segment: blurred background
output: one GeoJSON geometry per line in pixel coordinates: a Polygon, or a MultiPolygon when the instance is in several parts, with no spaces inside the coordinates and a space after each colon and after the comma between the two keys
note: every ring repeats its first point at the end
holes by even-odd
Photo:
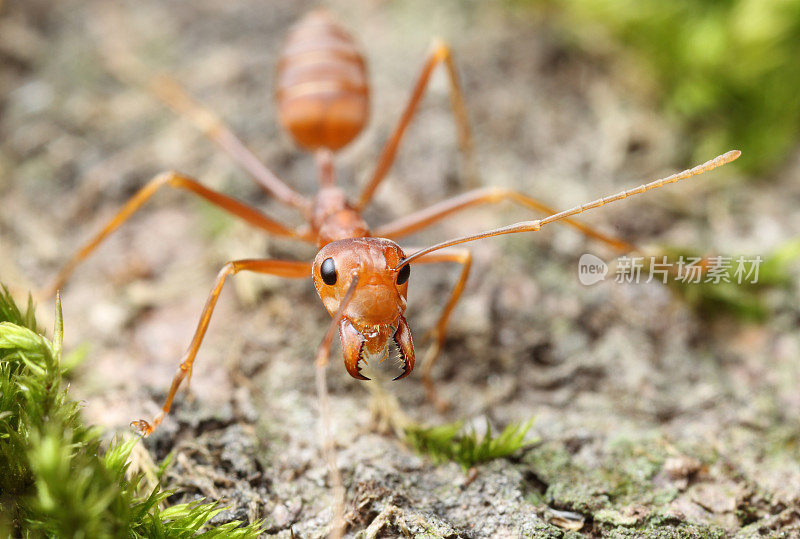
{"type": "MultiPolygon", "coordinates": [[[[530,436],[540,440],[515,460],[492,463],[467,487],[457,465],[434,466],[395,439],[375,432],[370,392],[346,374],[335,349],[329,375],[340,456],[351,499],[353,526],[366,526],[389,505],[459,533],[491,534],[572,529],[599,535],[634,529],[672,529],[711,534],[796,530],[800,519],[800,311],[797,288],[800,220],[800,3],[787,0],[672,1],[549,0],[492,2],[322,1],[359,42],[370,65],[373,117],[367,130],[336,158],[341,185],[352,195],[371,172],[383,142],[400,114],[433,37],[443,37],[453,48],[474,132],[481,184],[515,188],[557,207],[568,207],[696,164],[735,147],[744,155],[720,171],[585,215],[585,221],[656,253],[763,257],[759,285],[665,286],[657,283],[580,285],[576,261],[586,251],[610,261],[616,254],[564,227],[473,244],[475,265],[435,374],[452,408],[440,415],[425,400],[418,375],[387,387],[414,420],[434,425],[457,420],[496,427],[536,418],[530,436]],[[577,515],[576,525],[552,516],[561,509],[577,515]]],[[[48,283],[63,262],[154,174],[172,168],[257,206],[279,219],[299,224],[296,214],[271,202],[225,155],[141,88],[124,84],[109,73],[102,53],[113,39],[120,42],[155,73],[167,72],[221,116],[273,171],[306,194],[316,189],[315,164],[280,131],[272,98],[275,64],[288,27],[318,2],[137,1],[133,2],[6,0],[0,6],[0,277],[19,297],[48,283]]],[[[267,518],[274,533],[319,534],[329,502],[318,447],[312,357],[328,321],[310,283],[240,275],[224,291],[192,377],[193,399],[182,396],[177,411],[147,444],[156,460],[177,452],[167,480],[184,496],[222,497],[233,507],[220,518],[267,518]]],[[[74,374],[73,391],[85,400],[85,418],[115,431],[157,410],[217,271],[229,259],[259,256],[310,260],[313,248],[263,236],[182,193],[162,192],[77,271],[63,294],[67,345],[86,349],[86,359],[74,374]]],[[[367,218],[374,226],[465,190],[445,78],[438,72],[367,218]]],[[[421,357],[427,345],[424,332],[436,321],[458,269],[421,267],[412,273],[408,317],[421,357]]],[[[408,240],[417,246],[527,218],[526,211],[506,205],[466,212],[408,240]]],[[[45,300],[39,309],[45,318],[53,305],[45,300]]]]}

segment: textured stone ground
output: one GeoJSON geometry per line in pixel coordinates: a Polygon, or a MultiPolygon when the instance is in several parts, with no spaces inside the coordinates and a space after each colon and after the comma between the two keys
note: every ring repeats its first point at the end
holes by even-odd
{"type": "MultiPolygon", "coordinates": [[[[800,423],[798,302],[796,288],[766,297],[774,316],[761,325],[701,317],[659,284],[581,286],[576,279],[577,258],[586,251],[610,260],[611,252],[560,226],[540,233],[474,244],[475,266],[435,375],[452,409],[440,415],[425,400],[418,376],[385,386],[414,420],[432,425],[461,419],[480,428],[487,420],[496,428],[535,417],[529,448],[481,467],[471,483],[456,464],[435,465],[374,425],[370,391],[348,376],[335,355],[329,375],[339,461],[348,491],[349,534],[472,536],[743,536],[800,534],[800,423]]],[[[107,75],[97,54],[105,36],[116,32],[154,70],[168,70],[223,117],[277,173],[308,193],[315,187],[313,161],[295,150],[277,126],[270,92],[276,54],[288,25],[313,6],[307,2],[122,2],[123,26],[109,26],[104,2],[49,2],[7,1],[0,16],[0,197],[1,277],[19,288],[45,283],[69,253],[154,173],[168,169],[183,171],[291,221],[292,213],[272,203],[212,145],[138,89],[123,85],[107,75]]],[[[522,189],[562,208],[680,168],[681,137],[643,97],[634,98],[605,61],[570,52],[544,20],[490,3],[362,1],[329,4],[366,47],[373,81],[374,120],[365,134],[339,157],[341,181],[352,194],[367,174],[402,105],[432,35],[441,35],[455,46],[475,127],[482,183],[522,189]]],[[[323,536],[331,515],[330,492],[319,450],[312,356],[327,321],[310,283],[240,276],[224,293],[196,366],[191,399],[181,397],[176,412],[145,445],[155,459],[176,455],[167,476],[179,499],[208,496],[232,505],[220,518],[265,519],[269,532],[283,536],[323,536]]],[[[130,419],[155,413],[193,329],[214,275],[225,260],[251,256],[309,259],[314,250],[263,236],[182,195],[164,192],[78,271],[63,297],[69,345],[89,344],[89,357],[72,383],[90,421],[124,432],[130,419]]],[[[710,176],[585,216],[587,221],[644,245],[677,245],[732,255],[764,253],[796,235],[800,224],[797,158],[773,177],[751,184],[731,173],[710,176]]],[[[390,176],[366,217],[377,224],[459,191],[458,160],[444,77],[437,77],[390,176]]],[[[419,267],[411,277],[409,317],[420,351],[457,269],[419,267]]],[[[414,246],[527,217],[524,211],[505,206],[466,213],[409,240],[414,246]]]]}

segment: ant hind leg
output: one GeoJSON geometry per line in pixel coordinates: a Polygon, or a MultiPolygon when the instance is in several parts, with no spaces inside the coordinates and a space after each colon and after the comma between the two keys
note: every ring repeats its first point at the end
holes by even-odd
{"type": "Polygon", "coordinates": [[[445,66],[449,81],[451,105],[456,123],[459,146],[464,158],[464,170],[468,183],[474,186],[477,182],[477,169],[475,164],[472,137],[463,95],[451,49],[444,41],[437,39],[432,42],[430,51],[414,85],[410,98],[390,137],[383,148],[377,164],[372,175],[360,195],[356,205],[357,209],[363,210],[368,204],[393,163],[403,137],[409,124],[418,110],[419,104],[429,83],[433,71],[437,65],[441,64],[445,66]]]}

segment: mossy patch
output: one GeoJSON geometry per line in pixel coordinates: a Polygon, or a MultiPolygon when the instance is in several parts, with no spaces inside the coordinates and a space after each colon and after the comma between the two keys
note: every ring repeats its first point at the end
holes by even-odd
{"type": "Polygon", "coordinates": [[[129,456],[138,438],[114,442],[107,448],[101,443],[99,430],[82,423],[79,404],[71,399],[63,379],[62,347],[63,323],[60,306],[57,301],[55,335],[52,341],[38,331],[31,300],[25,310],[19,309],[6,289],[0,289],[0,447],[0,530],[9,536],[95,537],[255,537],[263,530],[260,522],[247,525],[233,521],[214,527],[205,527],[206,523],[225,509],[216,504],[199,501],[165,507],[166,500],[174,492],[160,488],[160,484],[152,488],[145,487],[145,473],[129,471],[129,456]]]}

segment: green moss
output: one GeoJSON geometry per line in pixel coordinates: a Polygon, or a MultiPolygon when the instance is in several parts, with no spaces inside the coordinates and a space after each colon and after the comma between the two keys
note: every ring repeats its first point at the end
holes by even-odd
{"type": "MultiPolygon", "coordinates": [[[[795,238],[784,243],[768,253],[760,257],[761,261],[758,265],[758,275],[756,280],[745,278],[741,279],[736,275],[738,256],[730,257],[730,267],[720,273],[721,277],[719,282],[692,282],[684,282],[674,279],[668,281],[669,286],[696,311],[706,317],[713,317],[723,315],[732,316],[744,321],[763,322],[770,316],[770,309],[764,299],[768,292],[778,290],[789,290],[795,283],[794,275],[800,256],[800,239],[795,238]]],[[[691,251],[674,249],[664,249],[669,261],[673,263],[673,267],[678,267],[680,260],[698,259],[700,255],[691,251]]],[[[744,260],[751,260],[755,257],[749,256],[744,260]]]]}
{"type": "Polygon", "coordinates": [[[57,301],[55,335],[52,341],[40,334],[34,319],[32,301],[23,312],[14,302],[4,286],[0,296],[0,535],[38,537],[252,537],[261,532],[261,522],[243,526],[237,521],[207,529],[204,524],[224,509],[213,503],[196,502],[171,506],[165,509],[161,507],[172,493],[157,486],[148,492],[143,492],[143,473],[128,474],[128,457],[138,439],[112,443],[107,449],[101,444],[99,430],[81,422],[79,404],[71,399],[63,382],[64,366],[61,360],[63,327],[60,305],[57,301]]]}
{"type": "Polygon", "coordinates": [[[462,421],[435,427],[430,427],[411,426],[406,429],[406,439],[409,444],[421,453],[427,454],[436,462],[454,461],[460,464],[465,471],[480,463],[511,455],[525,445],[525,436],[534,422],[531,420],[524,424],[513,423],[509,425],[497,436],[493,438],[491,428],[487,422],[487,432],[482,438],[477,435],[474,430],[464,433],[462,421]]]}
{"type": "Polygon", "coordinates": [[[555,0],[509,0],[512,4],[521,5],[549,16],[561,29],[567,41],[592,54],[600,54],[635,65],[639,80],[645,80],[654,89],[664,110],[683,125],[689,147],[694,149],[694,161],[734,148],[743,150],[743,156],[735,165],[754,173],[768,171],[783,161],[800,136],[800,100],[796,97],[800,83],[800,63],[796,60],[800,39],[800,3],[789,0],[555,0]]]}

